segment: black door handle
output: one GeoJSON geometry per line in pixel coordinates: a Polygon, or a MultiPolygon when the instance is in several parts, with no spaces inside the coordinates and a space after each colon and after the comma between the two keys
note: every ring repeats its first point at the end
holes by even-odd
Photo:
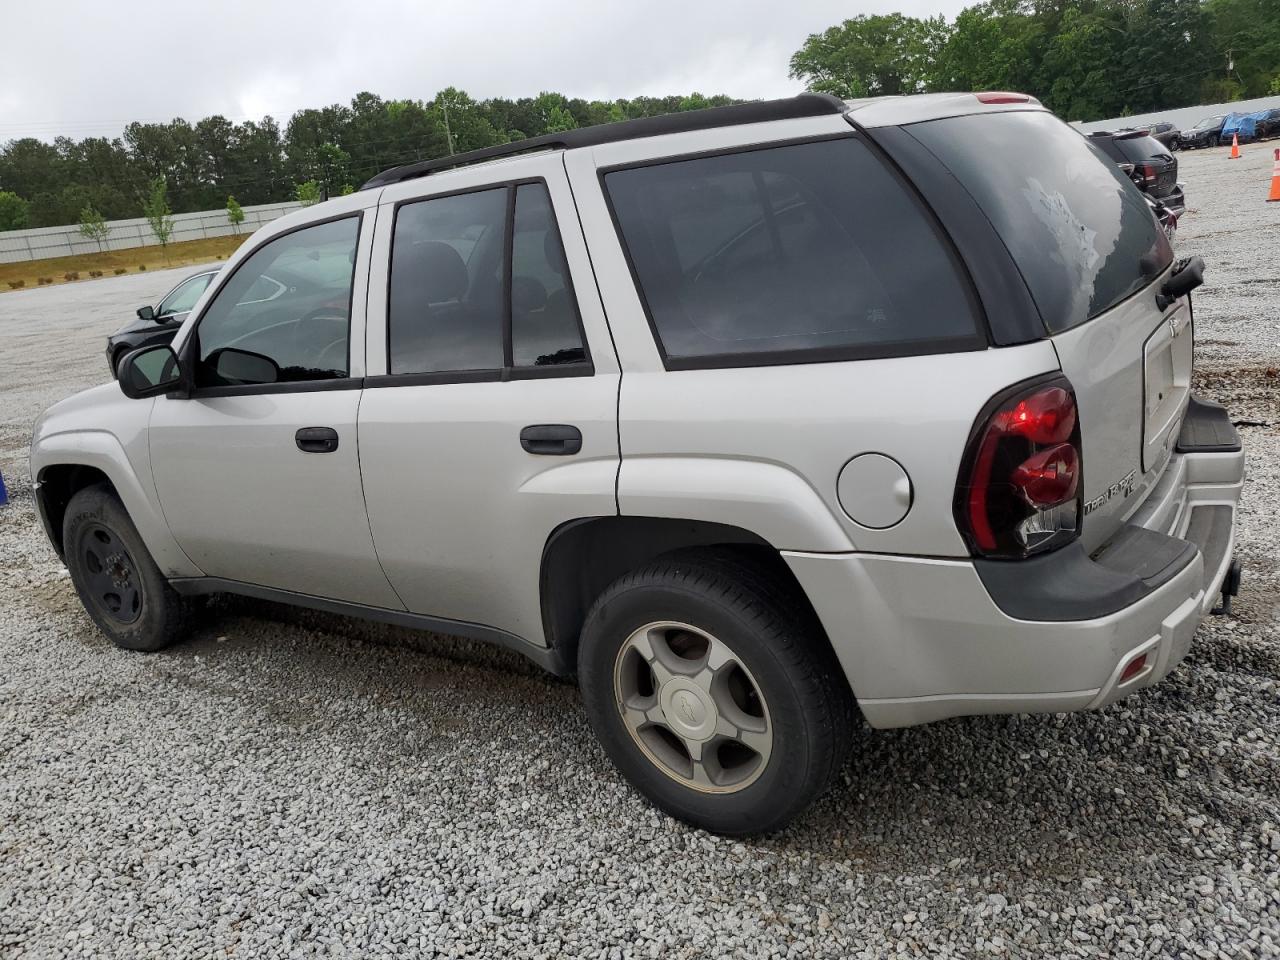
{"type": "Polygon", "coordinates": [[[579,429],[571,425],[561,424],[529,425],[521,430],[520,439],[523,449],[531,454],[550,455],[572,455],[578,453],[582,446],[582,435],[579,429]]]}
{"type": "Polygon", "coordinates": [[[336,451],[340,442],[336,430],[328,427],[305,427],[297,430],[295,437],[296,446],[302,451],[309,453],[324,453],[336,451]]]}

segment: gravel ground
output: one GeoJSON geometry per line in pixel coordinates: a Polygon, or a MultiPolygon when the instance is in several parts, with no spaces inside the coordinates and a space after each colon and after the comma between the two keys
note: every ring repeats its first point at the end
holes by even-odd
{"type": "Polygon", "coordinates": [[[103,378],[102,336],[176,278],[149,274],[0,296],[0,464],[14,500],[0,515],[0,953],[6,957],[354,956],[631,957],[1093,956],[1280,957],[1280,418],[1280,206],[1264,204],[1271,151],[1253,145],[1234,163],[1220,150],[1180,155],[1192,207],[1182,226],[1181,251],[1204,255],[1210,271],[1197,303],[1199,387],[1242,419],[1250,473],[1238,533],[1247,577],[1233,617],[1213,619],[1200,630],[1191,657],[1163,684],[1094,715],[962,719],[898,732],[864,733],[841,785],[784,834],[749,843],[718,839],[657,815],[620,780],[591,738],[575,687],[541,676],[513,655],[455,639],[423,637],[244,600],[215,604],[195,639],[161,655],[116,652],[90,625],[32,513],[25,458],[32,420],[45,404],[103,378]]]}

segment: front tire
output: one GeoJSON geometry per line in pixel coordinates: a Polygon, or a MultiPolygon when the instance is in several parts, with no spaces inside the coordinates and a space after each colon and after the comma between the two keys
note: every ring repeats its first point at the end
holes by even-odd
{"type": "Polygon", "coordinates": [[[188,616],[188,602],[174,591],[155,564],[117,494],[105,484],[82,489],[71,498],[64,517],[63,530],[64,554],[74,587],[90,619],[120,648],[137,651],[154,652],[171,644],[185,632],[188,616]]]}
{"type": "Polygon", "coordinates": [[[847,755],[853,729],[853,701],[844,675],[806,602],[760,567],[719,557],[661,560],[619,579],[596,600],[584,624],[578,657],[579,677],[589,720],[610,758],[641,793],[670,815],[718,834],[739,835],[770,832],[786,825],[832,784],[847,755]]]}

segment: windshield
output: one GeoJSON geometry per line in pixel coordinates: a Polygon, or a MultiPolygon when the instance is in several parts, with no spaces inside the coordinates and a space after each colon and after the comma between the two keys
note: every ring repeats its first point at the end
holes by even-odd
{"type": "Polygon", "coordinates": [[[923,143],[971,194],[991,222],[1016,263],[1049,330],[1056,333],[1085,322],[1150,284],[1172,261],[1172,250],[1145,200],[1115,162],[1049,112],[1013,111],[955,117],[914,124],[905,128],[923,143]]]}
{"type": "Polygon", "coordinates": [[[1195,129],[1207,129],[1218,125],[1225,119],[1225,115],[1221,116],[1218,116],[1206,118],[1197,123],[1195,129]]]}
{"type": "Polygon", "coordinates": [[[189,312],[206,288],[214,274],[211,273],[194,277],[186,281],[173,290],[164,300],[156,312],[156,316],[167,316],[179,313],[189,312]]]}

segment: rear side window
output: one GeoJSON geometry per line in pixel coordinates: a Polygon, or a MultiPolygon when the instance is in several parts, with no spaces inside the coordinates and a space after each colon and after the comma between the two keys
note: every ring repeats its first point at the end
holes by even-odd
{"type": "Polygon", "coordinates": [[[398,210],[395,223],[390,280],[389,321],[390,370],[391,374],[493,369],[504,366],[503,343],[504,288],[503,255],[508,189],[499,188],[406,204],[398,210]]]}
{"type": "Polygon", "coordinates": [[[607,172],[604,182],[635,275],[668,368],[848,359],[969,348],[984,345],[970,292],[948,247],[915,197],[859,140],[850,137],[647,165],[607,172]]]}
{"type": "Polygon", "coordinates": [[[585,375],[591,372],[577,307],[547,187],[543,182],[529,182],[403,204],[396,214],[392,251],[389,303],[389,369],[391,374],[499,373],[506,368],[512,377],[551,375],[585,375]]]}
{"type": "Polygon", "coordinates": [[[1107,159],[1074,130],[1046,112],[1016,111],[955,117],[915,124],[906,128],[948,168],[982,208],[1013,257],[1050,332],[1061,332],[1092,318],[1149,285],[1172,261],[1172,250],[1144,198],[1115,163],[1107,159]]]}

